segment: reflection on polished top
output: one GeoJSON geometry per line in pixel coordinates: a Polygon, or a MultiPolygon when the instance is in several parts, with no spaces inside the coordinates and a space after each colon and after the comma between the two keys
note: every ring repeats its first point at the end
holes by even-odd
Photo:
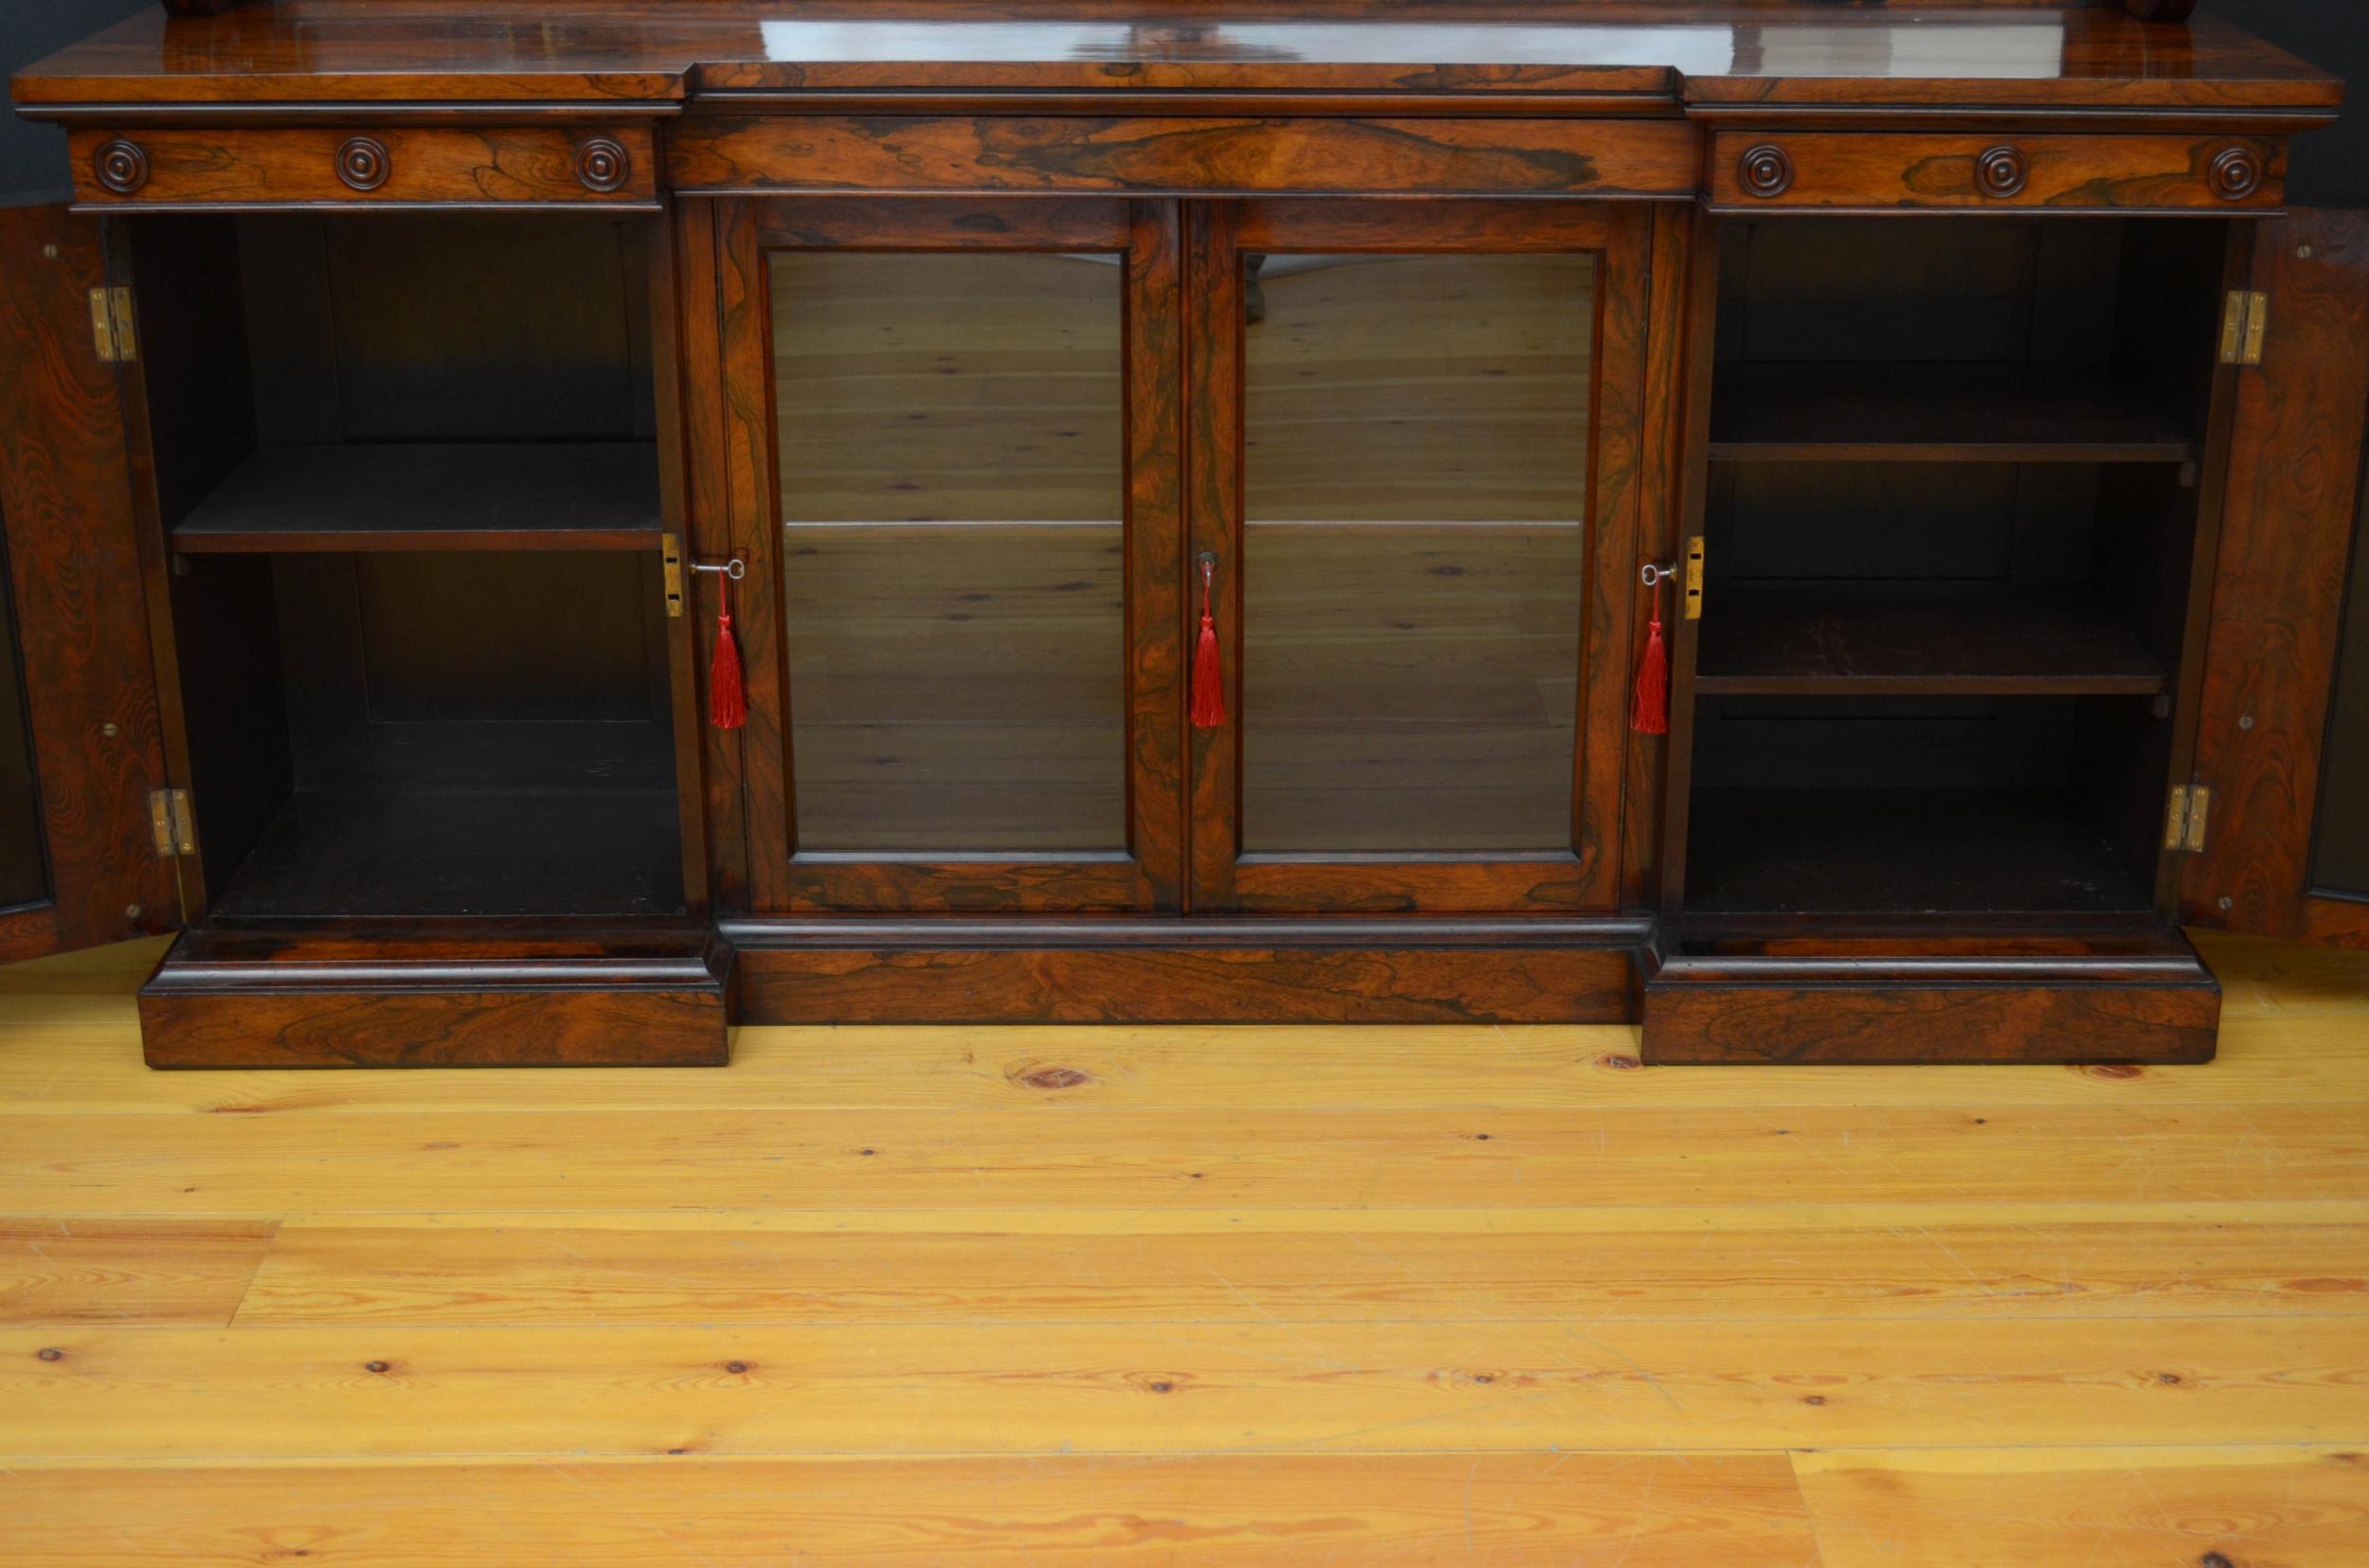
{"type": "Polygon", "coordinates": [[[887,0],[805,6],[769,0],[566,3],[545,0],[280,0],[206,18],[171,19],[154,9],[28,69],[12,85],[21,105],[241,102],[647,101],[657,107],[707,94],[755,91],[1282,91],[1512,92],[1610,99],[1616,107],[1852,104],[2134,110],[2241,110],[2324,116],[2342,97],[2336,79],[2209,17],[2179,24],[2139,22],[2120,9],[2038,5],[1840,10],[1825,4],[1453,3],[1162,4],[887,0]]]}

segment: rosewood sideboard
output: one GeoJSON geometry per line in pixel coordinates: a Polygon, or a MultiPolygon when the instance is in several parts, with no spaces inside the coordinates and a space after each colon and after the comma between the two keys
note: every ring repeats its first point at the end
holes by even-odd
{"type": "Polygon", "coordinates": [[[2369,944],[2369,604],[2345,623],[2369,374],[2369,221],[2286,207],[2288,170],[2340,110],[2341,82],[2175,0],[1948,7],[1619,0],[280,0],[143,13],[15,77],[15,109],[67,131],[73,204],[0,211],[0,483],[11,621],[0,759],[0,958],[178,931],[138,1006],[155,1067],[721,1064],[736,1022],[1641,1021],[1644,1062],[2204,1061],[2221,996],[2186,927],[2369,944]]]}

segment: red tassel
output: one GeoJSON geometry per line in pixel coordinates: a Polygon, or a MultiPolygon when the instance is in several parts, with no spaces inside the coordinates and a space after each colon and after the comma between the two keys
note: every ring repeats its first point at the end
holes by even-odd
{"type": "Polygon", "coordinates": [[[1661,614],[1662,595],[1660,584],[1656,580],[1653,611],[1647,642],[1640,660],[1635,686],[1630,725],[1634,731],[1661,736],[1669,731],[1669,671],[1661,614]]]}
{"type": "Polygon", "coordinates": [[[746,706],[742,662],[733,630],[733,620],[730,607],[730,580],[719,578],[720,603],[716,642],[711,671],[709,714],[713,727],[726,730],[741,729],[746,723],[746,706]]]}
{"type": "Polygon", "coordinates": [[[1221,654],[1214,620],[1212,600],[1215,561],[1205,556],[1201,563],[1205,586],[1199,637],[1190,685],[1189,720],[1195,729],[1212,729],[1224,726],[1226,715],[1221,654]]]}

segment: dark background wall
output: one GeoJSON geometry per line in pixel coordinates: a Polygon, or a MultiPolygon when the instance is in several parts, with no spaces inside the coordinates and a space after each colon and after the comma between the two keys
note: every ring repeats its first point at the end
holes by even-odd
{"type": "MultiPolygon", "coordinates": [[[[117,21],[155,5],[155,0],[0,0],[0,77],[11,76],[20,68],[117,21]]],[[[68,190],[63,135],[54,128],[27,122],[10,110],[0,116],[0,201],[35,194],[63,198],[68,190]]]]}
{"type": "MultiPolygon", "coordinates": [[[[2360,109],[2344,125],[2304,140],[2290,194],[2297,206],[2369,206],[2369,8],[2356,0],[2205,0],[2205,9],[2277,42],[2287,48],[2356,82],[2360,109]]],[[[0,0],[0,74],[8,74],[66,44],[155,4],[155,0],[0,0]]],[[[9,114],[0,128],[0,197],[29,192],[63,193],[67,187],[61,136],[52,129],[28,125],[9,114]]]]}

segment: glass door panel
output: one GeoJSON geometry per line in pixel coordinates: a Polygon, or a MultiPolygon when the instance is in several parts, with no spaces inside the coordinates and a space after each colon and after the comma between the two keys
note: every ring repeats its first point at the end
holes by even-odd
{"type": "Polygon", "coordinates": [[[1181,878],[1181,692],[1174,672],[1182,540],[1175,422],[1178,242],[1173,204],[827,201],[740,203],[725,247],[743,257],[765,309],[726,317],[728,382],[759,381],[770,395],[763,424],[742,415],[767,470],[750,491],[772,504],[733,531],[756,583],[777,584],[778,599],[751,609],[778,654],[750,652],[751,732],[778,713],[784,760],[778,792],[751,761],[751,898],[758,909],[1045,910],[1174,907],[1181,878]]]}
{"type": "Polygon", "coordinates": [[[1637,509],[1642,317],[1651,214],[1587,203],[1244,203],[1196,210],[1191,250],[1207,290],[1196,287],[1195,443],[1230,446],[1239,462],[1193,464],[1193,549],[1213,558],[1232,657],[1227,723],[1195,734],[1194,907],[1242,910],[1584,911],[1616,908],[1618,818],[1637,509]]]}
{"type": "Polygon", "coordinates": [[[1107,256],[975,254],[888,255],[781,252],[771,257],[789,709],[802,851],[1122,852],[1126,826],[1123,269],[1107,256]]]}
{"type": "Polygon", "coordinates": [[[1571,842],[1598,261],[1594,255],[1245,256],[1244,612],[1242,843],[1252,854],[1562,851],[1571,842]]]}

